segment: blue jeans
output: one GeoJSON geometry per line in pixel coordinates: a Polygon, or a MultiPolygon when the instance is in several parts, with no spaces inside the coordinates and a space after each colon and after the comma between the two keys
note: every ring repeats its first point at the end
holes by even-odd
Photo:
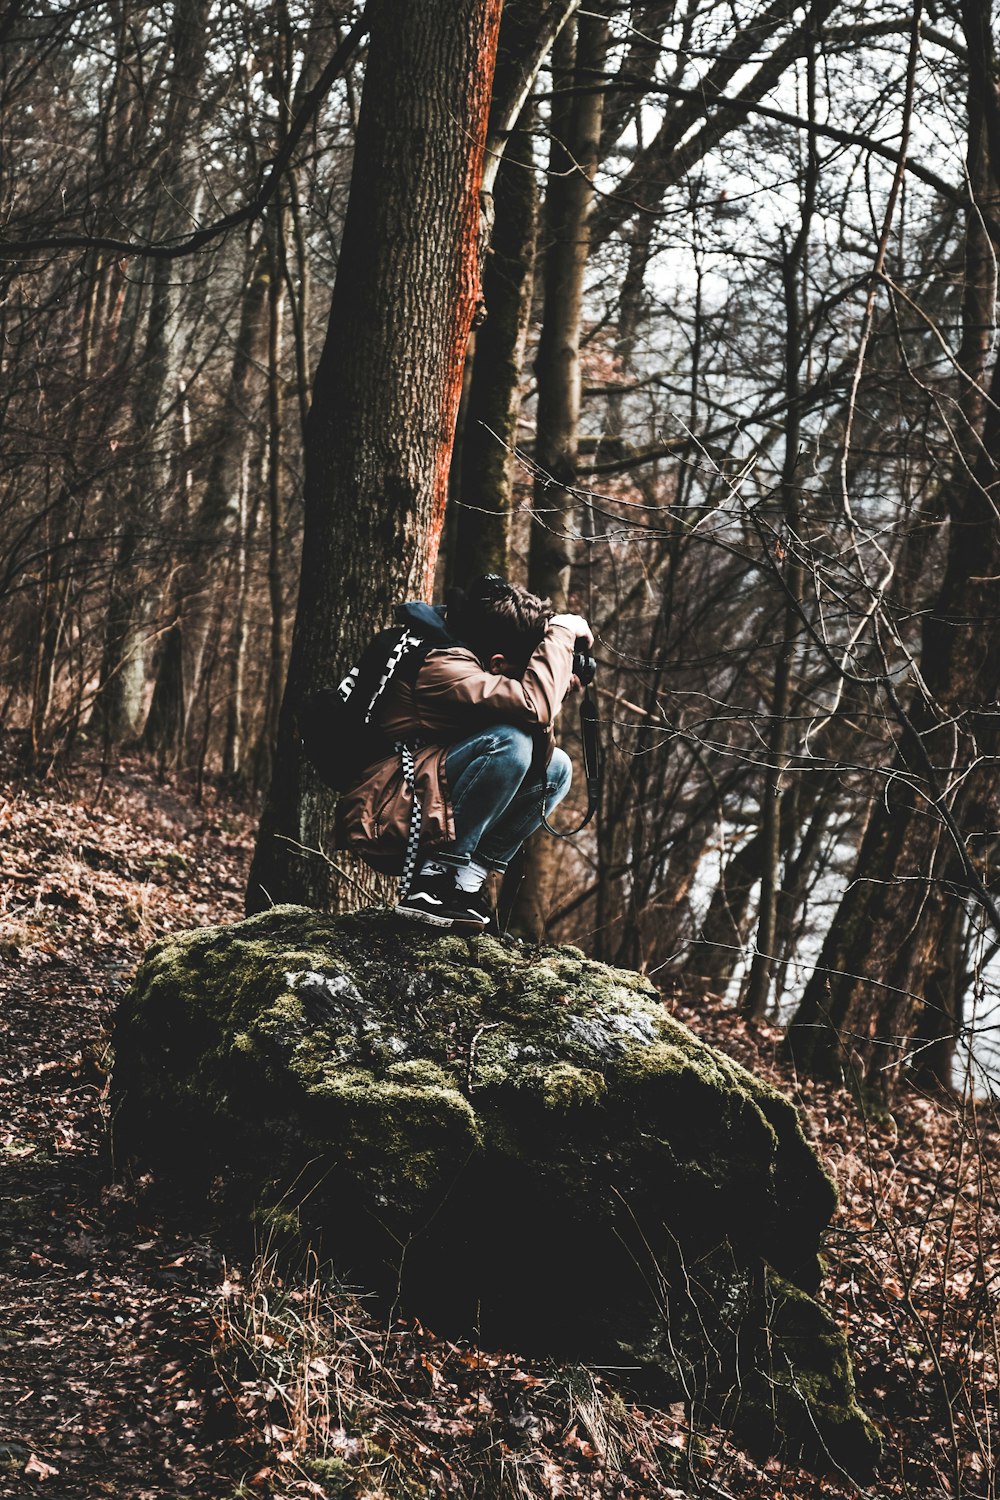
{"type": "Polygon", "coordinates": [[[555,749],[547,767],[532,767],[534,740],[526,731],[504,723],[457,743],[447,751],[445,767],[457,836],[453,848],[440,852],[465,865],[472,856],[502,872],[526,839],[541,824],[543,794],[546,817],[567,794],[572,778],[572,764],[563,750],[555,749]]]}

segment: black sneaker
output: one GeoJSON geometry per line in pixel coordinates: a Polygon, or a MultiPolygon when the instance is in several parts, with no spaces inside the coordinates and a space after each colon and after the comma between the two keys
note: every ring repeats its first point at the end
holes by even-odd
{"type": "Polygon", "coordinates": [[[470,912],[478,917],[483,928],[488,929],[495,934],[499,933],[496,910],[485,884],[477,893],[459,892],[460,898],[470,912]]]}
{"type": "Polygon", "coordinates": [[[454,876],[450,873],[415,877],[408,894],[395,908],[398,915],[454,930],[461,929],[471,932],[482,931],[490,920],[491,912],[482,908],[482,893],[471,894],[458,891],[454,876]]]}

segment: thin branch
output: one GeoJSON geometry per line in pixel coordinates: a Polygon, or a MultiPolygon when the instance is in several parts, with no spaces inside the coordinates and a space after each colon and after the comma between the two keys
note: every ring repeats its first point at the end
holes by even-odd
{"type": "Polygon", "coordinates": [[[258,193],[242,208],[176,241],[146,241],[124,240],[102,235],[54,235],[22,240],[0,240],[0,259],[19,259],[42,251],[78,249],[99,249],[126,256],[139,256],[156,260],[172,260],[195,252],[234,228],[258,218],[271,200],[304,132],[314,117],[327,92],[367,33],[368,23],[364,12],[342,43],[312,89],[308,92],[281,148],[273,159],[258,193]]]}

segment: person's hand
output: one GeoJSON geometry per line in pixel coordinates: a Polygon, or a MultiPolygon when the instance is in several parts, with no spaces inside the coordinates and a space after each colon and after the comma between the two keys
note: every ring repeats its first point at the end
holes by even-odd
{"type": "Polygon", "coordinates": [[[550,620],[550,625],[559,625],[569,629],[576,639],[583,639],[586,643],[588,651],[594,645],[594,635],[586,619],[579,614],[555,614],[550,620]]]}
{"type": "Polygon", "coordinates": [[[575,673],[571,675],[567,689],[566,695],[569,696],[581,690],[582,690],[582,683],[579,677],[575,673]]]}

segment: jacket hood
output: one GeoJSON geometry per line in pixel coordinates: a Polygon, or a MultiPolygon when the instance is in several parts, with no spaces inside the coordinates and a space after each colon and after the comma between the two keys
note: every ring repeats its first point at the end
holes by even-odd
{"type": "Polygon", "coordinates": [[[446,606],[440,605],[433,606],[419,601],[409,601],[396,607],[394,614],[397,623],[405,625],[435,646],[446,647],[458,644],[457,640],[448,630],[445,622],[446,606]]]}

